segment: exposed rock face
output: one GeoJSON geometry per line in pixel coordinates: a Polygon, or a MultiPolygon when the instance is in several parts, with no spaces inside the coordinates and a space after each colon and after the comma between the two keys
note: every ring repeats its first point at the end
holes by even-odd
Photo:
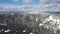
{"type": "MultiPolygon", "coordinates": [[[[15,12],[11,13],[0,13],[0,34],[59,34],[59,32],[57,33],[53,33],[55,32],[51,30],[46,28],[43,26],[39,26],[41,22],[42,23],[46,20],[44,19],[49,17],[50,14],[51,16],[51,14],[39,12],[24,12],[20,13],[22,12],[18,13],[20,12],[14,13],[15,12]]],[[[45,23],[44,22],[44,24],[45,24],[45,23]]]]}

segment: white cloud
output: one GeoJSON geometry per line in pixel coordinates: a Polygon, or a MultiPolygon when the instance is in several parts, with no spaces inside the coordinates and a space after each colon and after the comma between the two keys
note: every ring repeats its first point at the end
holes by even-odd
{"type": "Polygon", "coordinates": [[[60,4],[60,0],[41,0],[41,2],[43,5],[44,6],[48,6],[52,8],[52,7],[56,7],[60,4]]]}
{"type": "Polygon", "coordinates": [[[19,6],[13,6],[3,5],[5,6],[0,6],[0,10],[7,11],[8,10],[9,11],[14,10],[12,11],[19,10],[23,10],[21,11],[26,10],[34,10],[37,9],[35,10],[39,9],[40,6],[36,5],[34,5],[30,6],[32,5],[25,6],[27,5],[19,6]],[[37,8],[37,6],[38,6],[38,7],[37,8]]]}
{"type": "MultiPolygon", "coordinates": [[[[5,10],[40,10],[44,11],[42,10],[47,11],[58,11],[60,8],[60,0],[42,0],[40,1],[40,5],[31,5],[31,3],[35,0],[22,0],[24,4],[23,6],[0,6],[0,9],[5,10]]],[[[15,2],[19,2],[21,0],[12,0],[15,2]]]]}
{"type": "Polygon", "coordinates": [[[21,0],[11,0],[14,2],[19,2],[21,0]]]}
{"type": "Polygon", "coordinates": [[[36,5],[29,6],[31,5],[27,6],[23,5],[24,6],[10,6],[6,5],[8,6],[0,6],[0,10],[5,11],[18,11],[16,10],[21,11],[27,11],[25,10],[34,11],[34,10],[41,11],[52,11],[50,10],[54,11],[60,10],[55,8],[50,9],[52,8],[47,8],[47,5],[46,7],[42,7],[39,5],[40,6],[36,5]],[[54,10],[54,9],[55,9],[56,10],[54,10]]]}
{"type": "Polygon", "coordinates": [[[23,0],[23,2],[26,6],[27,5],[31,4],[33,0],[23,0]]]}
{"type": "Polygon", "coordinates": [[[41,0],[42,3],[60,3],[60,0],[41,0]]]}
{"type": "Polygon", "coordinates": [[[24,9],[20,6],[0,6],[0,10],[10,10],[8,11],[13,10],[17,10],[24,9]]]}

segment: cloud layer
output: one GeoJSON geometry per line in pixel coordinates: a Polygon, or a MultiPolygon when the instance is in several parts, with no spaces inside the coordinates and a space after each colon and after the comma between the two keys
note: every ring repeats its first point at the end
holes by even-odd
{"type": "Polygon", "coordinates": [[[60,0],[41,0],[41,4],[42,3],[44,8],[59,8],[60,6],[60,0]]]}
{"type": "MultiPolygon", "coordinates": [[[[59,8],[60,10],[60,0],[40,0],[39,4],[40,3],[39,5],[31,5],[33,1],[34,3],[34,0],[21,0],[23,1],[24,5],[22,6],[7,6],[9,5],[4,6],[0,6],[0,10],[35,10],[33,9],[37,10],[41,10],[44,11],[42,10],[47,11],[60,11],[59,8]]],[[[13,2],[17,2],[22,1],[20,0],[13,0],[13,2]]]]}

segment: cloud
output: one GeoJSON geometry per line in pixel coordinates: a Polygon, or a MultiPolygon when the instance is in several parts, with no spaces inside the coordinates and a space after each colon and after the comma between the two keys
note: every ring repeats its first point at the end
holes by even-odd
{"type": "Polygon", "coordinates": [[[45,4],[52,3],[60,3],[60,0],[41,0],[42,3],[47,3],[45,4]]]}
{"type": "Polygon", "coordinates": [[[30,5],[31,4],[33,0],[23,0],[23,3],[26,5],[30,5]]]}
{"type": "Polygon", "coordinates": [[[21,6],[0,6],[0,10],[10,10],[8,11],[13,10],[16,11],[14,10],[18,10],[22,9],[21,6]]]}
{"type": "Polygon", "coordinates": [[[21,0],[11,0],[14,2],[19,2],[21,0]]]}
{"type": "Polygon", "coordinates": [[[51,7],[49,8],[58,7],[60,4],[60,0],[41,0],[41,4],[42,3],[44,7],[51,7]]]}
{"type": "Polygon", "coordinates": [[[19,11],[30,10],[36,10],[40,8],[36,6],[38,6],[39,5],[34,5],[30,6],[32,5],[25,6],[27,5],[19,6],[13,6],[3,5],[5,6],[0,6],[0,12],[1,10],[4,11],[19,11]]]}
{"type": "Polygon", "coordinates": [[[27,11],[27,10],[31,11],[35,10],[40,11],[49,11],[53,10],[51,11],[56,11],[60,9],[58,8],[59,9],[54,8],[50,9],[52,8],[47,9],[49,8],[45,8],[48,6],[44,7],[39,6],[41,5],[34,5],[30,6],[32,5],[27,6],[23,5],[24,6],[13,6],[3,5],[5,6],[0,6],[0,11],[27,11]],[[54,9],[55,9],[56,10],[54,10],[54,9]]]}
{"type": "MultiPolygon", "coordinates": [[[[18,10],[34,10],[47,11],[59,11],[60,7],[60,0],[42,0],[40,1],[40,5],[31,5],[33,1],[34,3],[34,0],[22,0],[24,4],[23,6],[11,6],[5,5],[7,6],[3,5],[5,6],[0,6],[0,10],[15,10],[13,11],[18,10]]],[[[21,0],[12,0],[15,2],[19,2],[21,0]]]]}

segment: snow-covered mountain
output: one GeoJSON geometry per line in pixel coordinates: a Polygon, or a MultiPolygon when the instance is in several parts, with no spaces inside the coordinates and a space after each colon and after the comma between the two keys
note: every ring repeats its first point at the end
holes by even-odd
{"type": "Polygon", "coordinates": [[[48,29],[53,30],[54,30],[54,34],[55,33],[59,30],[60,32],[60,17],[55,15],[50,15],[48,16],[50,17],[46,18],[45,19],[41,24],[40,22],[39,26],[43,26],[48,29]]]}
{"type": "Polygon", "coordinates": [[[60,32],[56,32],[59,31],[60,31],[60,14],[53,14],[41,12],[35,11],[34,12],[32,11],[30,12],[0,12],[0,33],[3,34],[49,34],[47,33],[52,34],[56,34],[56,33],[60,34],[60,32]]]}

